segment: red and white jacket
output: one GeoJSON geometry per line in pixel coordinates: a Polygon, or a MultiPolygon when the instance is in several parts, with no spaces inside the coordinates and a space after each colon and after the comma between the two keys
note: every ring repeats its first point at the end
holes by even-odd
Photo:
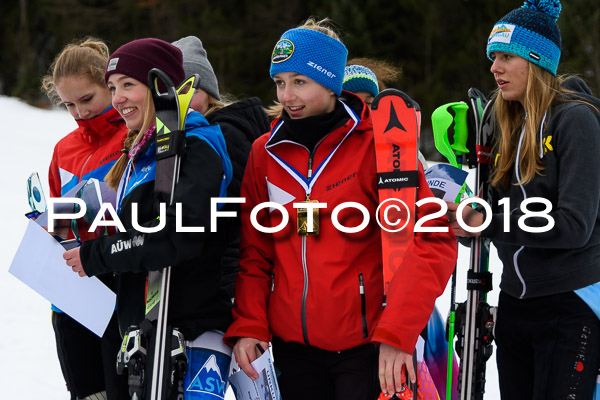
{"type": "MultiPolygon", "coordinates": [[[[306,148],[280,133],[285,120],[280,119],[273,121],[273,130],[254,142],[245,173],[241,194],[246,200],[242,207],[242,227],[240,269],[236,282],[234,322],[226,332],[225,341],[232,346],[238,337],[250,337],[268,341],[274,336],[332,351],[346,350],[372,341],[387,343],[412,354],[418,337],[433,310],[435,299],[442,294],[456,261],[456,240],[450,228],[447,233],[422,233],[415,236],[388,289],[386,310],[382,311],[383,285],[381,233],[374,216],[378,203],[375,154],[371,118],[365,105],[346,92],[354,109],[344,103],[349,116],[346,123],[328,134],[318,143],[313,154],[306,148]],[[343,202],[357,202],[366,207],[370,214],[370,224],[359,233],[343,233],[333,225],[331,215],[334,208],[343,202]],[[283,230],[276,233],[262,233],[252,225],[250,215],[254,206],[266,202],[282,204],[290,218],[283,230]],[[300,237],[297,233],[297,209],[293,208],[293,203],[305,201],[308,197],[328,205],[319,214],[320,234],[300,237]],[[307,174],[312,163],[312,175],[307,174]]],[[[264,227],[276,227],[282,222],[283,214],[278,210],[267,207],[258,212],[256,219],[264,227]]],[[[337,219],[345,227],[355,227],[363,221],[363,214],[355,208],[347,208],[338,214],[337,219]]],[[[433,197],[420,168],[418,198],[433,197]]],[[[439,206],[429,204],[418,209],[417,218],[439,210],[439,206]]],[[[432,220],[427,226],[448,226],[444,218],[432,220]]]]}
{"type": "Polygon", "coordinates": [[[78,128],[67,135],[56,144],[49,170],[50,197],[61,197],[81,181],[90,178],[103,179],[114,163],[120,157],[124,140],[128,131],[120,114],[111,106],[106,112],[94,118],[87,120],[77,120],[78,128]]]}
{"type": "MultiPolygon", "coordinates": [[[[77,121],[78,128],[71,132],[59,141],[55,146],[48,174],[51,197],[61,197],[83,180],[94,178],[102,181],[115,162],[120,156],[128,130],[122,118],[113,106],[100,115],[91,119],[77,121]]],[[[104,276],[100,278],[107,286],[114,290],[111,276],[104,276]]],[[[82,240],[93,239],[93,235],[83,230],[79,232],[82,240]]],[[[52,310],[59,312],[63,312],[53,305],[52,310]]],[[[69,237],[73,238],[73,233],[70,233],[69,237]]]]}

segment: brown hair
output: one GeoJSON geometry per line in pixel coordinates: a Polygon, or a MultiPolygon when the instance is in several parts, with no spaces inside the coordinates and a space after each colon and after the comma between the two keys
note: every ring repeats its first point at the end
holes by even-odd
{"type": "Polygon", "coordinates": [[[337,32],[333,21],[329,18],[325,18],[318,20],[314,17],[310,17],[304,22],[295,28],[300,29],[309,29],[313,30],[318,31],[331,37],[341,42],[340,36],[337,32]]]}
{"type": "Polygon", "coordinates": [[[546,112],[546,120],[550,119],[551,106],[556,103],[572,101],[578,101],[586,104],[598,111],[593,105],[582,100],[574,99],[564,95],[575,93],[561,86],[568,77],[564,76],[555,76],[539,66],[529,62],[527,85],[523,107],[518,101],[510,101],[504,100],[501,94],[497,93],[494,108],[499,134],[495,149],[495,154],[499,154],[497,164],[491,176],[491,184],[498,188],[507,188],[511,179],[511,175],[518,153],[519,159],[520,181],[516,184],[525,184],[531,181],[536,174],[542,174],[544,168],[540,155],[539,130],[546,112]],[[519,140],[522,130],[524,130],[523,140],[519,150],[519,140]]]}
{"type": "Polygon", "coordinates": [[[369,68],[374,73],[377,78],[380,91],[386,89],[387,87],[396,83],[402,75],[402,70],[385,61],[361,57],[359,58],[354,58],[348,61],[346,65],[360,65],[369,68]]]}
{"type": "Polygon", "coordinates": [[[64,47],[54,60],[50,66],[47,74],[43,77],[41,88],[45,93],[54,105],[58,105],[62,102],[56,90],[56,85],[62,78],[75,75],[80,75],[88,77],[90,81],[105,88],[104,75],[106,66],[109,56],[109,51],[107,46],[102,40],[92,37],[88,37],[83,39],[74,41],[64,47]]]}
{"type": "Polygon", "coordinates": [[[220,94],[221,100],[219,100],[207,93],[208,101],[208,107],[204,115],[205,117],[211,113],[226,107],[238,101],[232,95],[226,94],[220,94]]]}

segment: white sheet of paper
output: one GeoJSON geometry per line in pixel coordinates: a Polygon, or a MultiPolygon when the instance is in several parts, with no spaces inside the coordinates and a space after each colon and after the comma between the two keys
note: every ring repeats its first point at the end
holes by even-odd
{"type": "Polygon", "coordinates": [[[53,237],[36,223],[30,220],[22,240],[10,267],[9,272],[53,304],[96,334],[101,337],[107,327],[115,307],[116,295],[96,277],[81,277],[72,271],[66,264],[62,256],[65,250],[53,237]]]}
{"type": "Polygon", "coordinates": [[[429,186],[435,196],[445,201],[452,202],[456,199],[467,177],[468,172],[450,165],[448,164],[436,164],[427,169],[425,172],[426,179],[429,186]]]}
{"type": "MultiPolygon", "coordinates": [[[[256,381],[252,381],[242,370],[233,373],[229,378],[229,383],[231,384],[237,400],[281,400],[281,398],[275,372],[273,361],[269,350],[266,350],[263,355],[251,363],[254,369],[259,373],[259,377],[256,381]]],[[[232,359],[232,363],[235,363],[235,359],[232,359]]]]}

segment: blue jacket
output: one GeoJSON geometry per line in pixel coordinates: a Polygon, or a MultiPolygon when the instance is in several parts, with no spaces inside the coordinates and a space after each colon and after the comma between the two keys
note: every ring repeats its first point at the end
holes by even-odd
{"type": "Polygon", "coordinates": [[[139,324],[144,318],[146,279],[149,271],[172,266],[169,324],[180,329],[187,340],[192,340],[207,329],[225,330],[231,321],[231,302],[225,290],[220,287],[221,261],[226,247],[225,230],[221,224],[214,233],[210,230],[211,198],[225,197],[232,174],[232,167],[219,126],[209,124],[201,114],[192,111],[187,117],[185,150],[181,160],[179,179],[175,189],[173,205],[167,207],[165,227],[156,233],[140,233],[132,227],[132,204],[137,203],[138,209],[137,222],[144,227],[154,227],[159,224],[154,202],[154,181],[156,170],[155,147],[153,142],[130,163],[122,179],[118,195],[119,217],[127,231],[83,243],[81,250],[81,259],[85,271],[89,276],[110,273],[117,273],[117,305],[120,329],[123,333],[130,325],[139,324]],[[182,203],[182,227],[204,227],[204,232],[177,232],[176,223],[176,203],[182,203]]]}

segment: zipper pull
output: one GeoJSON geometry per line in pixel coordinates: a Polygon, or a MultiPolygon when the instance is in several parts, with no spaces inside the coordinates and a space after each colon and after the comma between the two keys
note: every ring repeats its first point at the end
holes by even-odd
{"type": "Polygon", "coordinates": [[[364,287],[364,282],[363,275],[361,272],[359,275],[359,291],[360,295],[364,295],[365,294],[364,287]]]}

